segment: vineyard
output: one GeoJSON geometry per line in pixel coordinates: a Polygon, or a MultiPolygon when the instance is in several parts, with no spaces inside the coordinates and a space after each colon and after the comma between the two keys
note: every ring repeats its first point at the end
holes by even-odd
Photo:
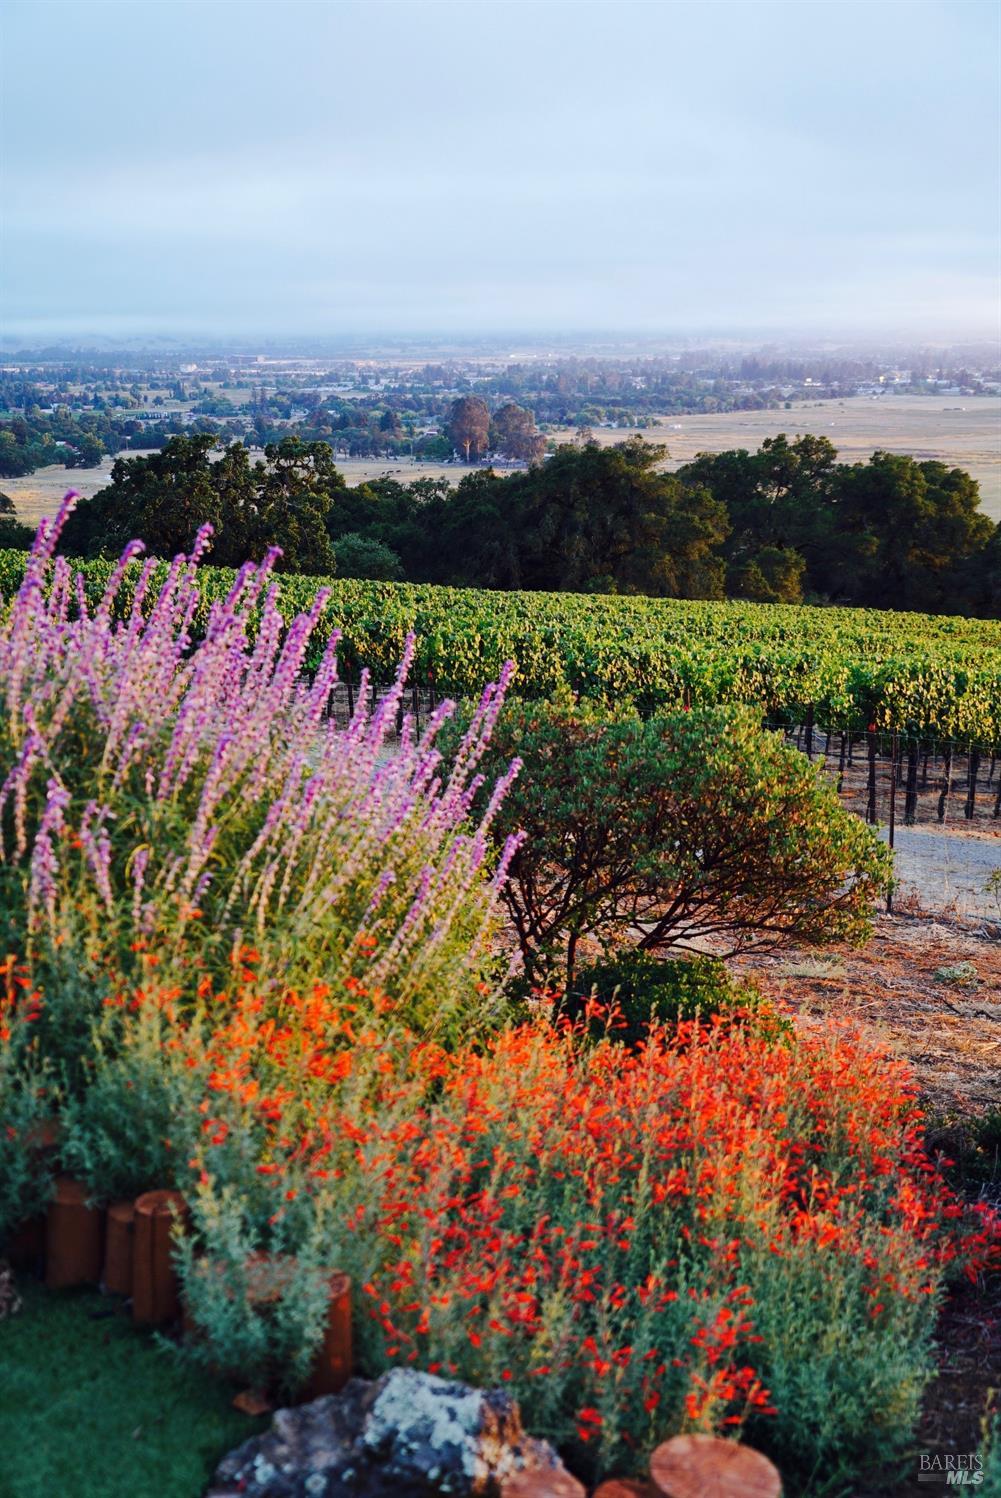
{"type": "MultiPolygon", "coordinates": [[[[286,621],[311,608],[320,588],[328,592],[323,624],[313,635],[309,665],[317,665],[330,630],[339,630],[341,679],[356,682],[365,669],[377,683],[391,681],[410,631],[418,636],[413,680],[435,695],[470,696],[495,677],[509,657],[518,665],[513,689],[524,697],[545,697],[566,688],[585,697],[642,711],[730,702],[755,704],[771,722],[821,732],[898,734],[921,740],[951,741],[990,754],[1001,742],[1001,622],[856,609],[546,593],[513,593],[303,576],[282,576],[278,604],[286,621]]],[[[201,566],[196,573],[201,602],[192,625],[203,629],[213,602],[226,598],[236,574],[229,569],[201,566]]],[[[0,551],[0,596],[11,597],[23,575],[24,553],[0,551]]],[[[99,601],[115,564],[102,560],[83,563],[89,604],[99,601]]],[[[116,607],[126,610],[142,568],[132,562],[116,607]]],[[[166,574],[166,563],[154,566],[147,598],[166,574]]]]}

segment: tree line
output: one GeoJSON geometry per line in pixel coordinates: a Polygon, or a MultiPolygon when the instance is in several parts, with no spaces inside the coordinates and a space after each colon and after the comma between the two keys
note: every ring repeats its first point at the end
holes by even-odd
{"type": "Polygon", "coordinates": [[[214,527],[213,561],[230,566],[279,544],[283,570],[482,587],[776,602],[825,601],[921,611],[1001,616],[1001,529],[980,511],[978,485],[966,472],[936,462],[876,451],[867,463],[841,464],[826,437],[777,435],[753,453],[741,449],[698,457],[671,475],[661,469],[666,450],[636,438],[605,448],[587,440],[562,446],[548,459],[505,477],[484,467],[456,484],[424,477],[406,485],[387,477],[349,488],[326,443],[284,438],[256,460],[237,442],[218,452],[210,433],[173,437],[159,453],[115,462],[109,486],[78,507],[64,536],[67,549],[85,555],[115,554],[135,535],[163,557],[179,551],[206,520],[214,527]]]}
{"type": "Polygon", "coordinates": [[[161,422],[147,422],[128,412],[88,411],[73,415],[67,406],[61,404],[49,413],[35,407],[8,415],[0,411],[0,478],[25,476],[47,465],[61,464],[68,468],[91,468],[99,465],[103,456],[119,452],[129,441],[140,447],[158,447],[183,427],[179,414],[161,422]]]}

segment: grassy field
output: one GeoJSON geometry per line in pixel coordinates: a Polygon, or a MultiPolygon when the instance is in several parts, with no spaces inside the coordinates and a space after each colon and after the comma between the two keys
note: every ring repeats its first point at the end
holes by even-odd
{"type": "Polygon", "coordinates": [[[238,1413],[230,1406],[231,1388],[179,1366],[149,1333],[136,1330],[121,1301],[92,1291],[49,1293],[35,1281],[19,1277],[18,1287],[24,1303],[19,1314],[0,1325],[0,1498],[125,1498],[154,1493],[160,1498],[199,1498],[221,1456],[265,1425],[238,1413]]]}

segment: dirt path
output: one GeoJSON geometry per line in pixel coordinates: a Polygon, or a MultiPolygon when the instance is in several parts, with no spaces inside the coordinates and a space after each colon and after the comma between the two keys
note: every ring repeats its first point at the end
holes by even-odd
{"type": "Polygon", "coordinates": [[[1001,1096],[1001,943],[996,934],[1001,928],[939,921],[930,915],[906,913],[878,918],[874,935],[863,948],[793,949],[771,955],[751,954],[736,960],[736,968],[755,977],[766,993],[790,1008],[804,1029],[825,1031],[838,1023],[858,1027],[872,1045],[886,1047],[910,1063],[933,1115],[975,1114],[997,1106],[1001,1096]]]}
{"type": "MultiPolygon", "coordinates": [[[[992,874],[1001,867],[1001,839],[960,831],[953,832],[920,826],[895,828],[895,862],[897,877],[901,883],[898,898],[914,901],[924,910],[940,913],[953,913],[963,917],[1001,920],[999,897],[987,891],[985,885],[992,874]]],[[[889,834],[884,827],[880,834],[885,842],[889,834]]]]}

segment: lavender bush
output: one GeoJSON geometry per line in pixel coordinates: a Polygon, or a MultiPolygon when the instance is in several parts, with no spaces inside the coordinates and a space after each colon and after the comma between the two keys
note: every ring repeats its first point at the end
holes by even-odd
{"type": "Polygon", "coordinates": [[[328,595],[285,626],[271,572],[277,552],[240,570],[227,597],[214,603],[195,643],[196,569],[210,532],[202,531],[190,556],[176,557],[158,591],[151,586],[154,562],[144,562],[127,611],[120,606],[125,571],[143,547],[128,546],[96,607],[87,605],[82,580],[54,550],[74,497],[69,495],[56,519],[40,526],[20,590],[0,614],[0,937],[43,994],[42,1024],[51,1048],[72,1068],[100,1016],[152,981],[174,1002],[196,1006],[200,992],[225,992],[236,966],[251,966],[262,995],[353,980],[389,1021],[451,1040],[483,1021],[498,1000],[489,972],[495,904],[515,842],[491,865],[489,827],[518,763],[499,782],[477,826],[468,814],[483,777],[477,773],[511,670],[487,690],[447,776],[434,741],[453,704],[443,703],[419,737],[406,716],[399,744],[390,744],[415,643],[409,638],[393,691],[371,712],[363,689],[350,725],[340,731],[326,714],[337,679],[337,633],[332,634],[310,684],[300,675],[328,595]]]}

